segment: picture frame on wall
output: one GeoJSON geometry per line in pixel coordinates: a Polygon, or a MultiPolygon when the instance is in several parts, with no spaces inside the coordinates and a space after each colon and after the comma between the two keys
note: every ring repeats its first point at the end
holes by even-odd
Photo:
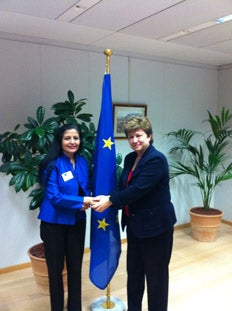
{"type": "Polygon", "coordinates": [[[125,120],[129,117],[133,116],[146,116],[147,114],[147,105],[145,104],[129,104],[117,103],[113,103],[113,110],[114,130],[114,138],[117,139],[126,139],[125,132],[124,134],[123,128],[123,124],[125,120]]]}

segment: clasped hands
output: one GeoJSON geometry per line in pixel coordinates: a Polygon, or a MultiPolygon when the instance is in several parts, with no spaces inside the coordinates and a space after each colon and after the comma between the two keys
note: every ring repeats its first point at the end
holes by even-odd
{"type": "Polygon", "coordinates": [[[84,201],[83,205],[82,210],[85,210],[89,208],[90,207],[96,211],[99,212],[104,212],[107,208],[111,206],[112,204],[110,200],[110,196],[108,195],[98,195],[100,196],[92,197],[84,197],[84,201]]]}

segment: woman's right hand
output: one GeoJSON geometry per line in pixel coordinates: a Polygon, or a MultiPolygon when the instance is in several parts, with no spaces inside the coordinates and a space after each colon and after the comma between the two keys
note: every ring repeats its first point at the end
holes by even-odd
{"type": "Polygon", "coordinates": [[[87,210],[90,206],[91,208],[91,205],[93,201],[93,197],[90,197],[86,196],[85,198],[84,196],[83,205],[81,209],[82,210],[87,210]]]}
{"type": "Polygon", "coordinates": [[[98,196],[94,198],[93,199],[93,203],[92,201],[91,206],[95,211],[99,212],[103,212],[112,205],[112,202],[110,201],[110,197],[109,195],[105,196],[106,195],[100,195],[102,196],[98,196]]]}

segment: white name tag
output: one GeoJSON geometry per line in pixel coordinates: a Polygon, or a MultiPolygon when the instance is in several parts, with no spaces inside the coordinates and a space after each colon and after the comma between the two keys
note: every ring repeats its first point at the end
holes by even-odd
{"type": "Polygon", "coordinates": [[[63,172],[62,177],[64,181],[69,181],[67,180],[73,179],[73,175],[71,171],[69,171],[64,173],[63,172]]]}

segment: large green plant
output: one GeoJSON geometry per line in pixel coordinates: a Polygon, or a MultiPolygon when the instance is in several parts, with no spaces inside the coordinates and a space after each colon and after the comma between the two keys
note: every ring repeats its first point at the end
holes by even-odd
{"type": "Polygon", "coordinates": [[[223,107],[219,115],[212,115],[208,110],[208,118],[206,121],[209,126],[209,133],[205,133],[194,131],[190,129],[180,129],[177,131],[169,132],[167,135],[172,138],[172,146],[169,152],[171,156],[170,169],[170,179],[180,175],[191,175],[195,180],[194,185],[198,187],[201,193],[204,210],[209,210],[212,197],[216,186],[226,180],[232,179],[232,168],[231,153],[230,153],[232,146],[231,142],[232,132],[232,114],[229,109],[223,107]]]}
{"type": "Polygon", "coordinates": [[[77,124],[80,128],[83,134],[83,147],[82,154],[87,158],[91,170],[92,167],[95,137],[95,126],[91,120],[92,115],[88,113],[82,113],[82,109],[86,104],[86,99],[75,100],[73,92],[69,90],[65,101],[54,104],[51,108],[54,112],[54,116],[46,119],[45,116],[45,109],[42,105],[37,108],[35,117],[27,116],[27,122],[22,126],[17,124],[12,132],[8,131],[0,134],[0,152],[2,155],[2,163],[0,167],[0,171],[12,177],[9,182],[9,186],[13,186],[16,192],[32,189],[29,195],[30,199],[29,209],[35,209],[40,206],[43,194],[43,190],[38,187],[38,165],[47,152],[54,135],[55,130],[60,126],[68,123],[77,124]]]}

